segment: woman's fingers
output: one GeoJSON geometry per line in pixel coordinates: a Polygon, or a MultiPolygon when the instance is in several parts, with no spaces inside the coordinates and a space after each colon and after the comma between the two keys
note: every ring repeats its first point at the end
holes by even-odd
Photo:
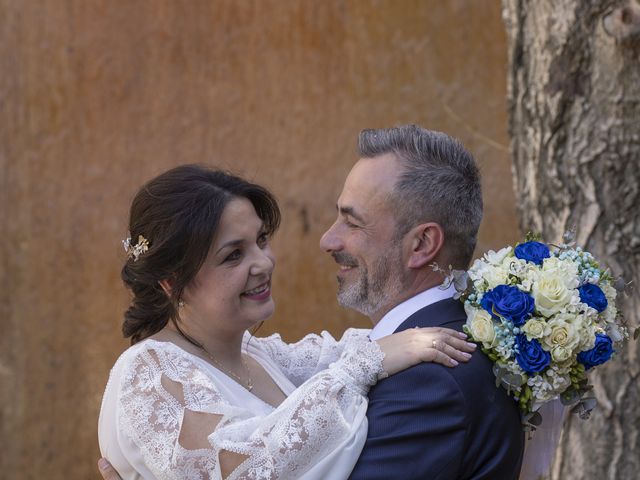
{"type": "Polygon", "coordinates": [[[443,352],[450,357],[460,362],[467,362],[471,358],[471,354],[467,352],[461,351],[445,343],[444,345],[443,352]]]}
{"type": "Polygon", "coordinates": [[[118,473],[113,467],[105,458],[101,458],[98,462],[98,468],[104,480],[122,480],[118,473]]]}
{"type": "Polygon", "coordinates": [[[471,353],[474,352],[477,347],[478,346],[474,343],[463,340],[455,336],[446,336],[441,340],[455,349],[463,352],[467,352],[471,353]]]}
{"type": "Polygon", "coordinates": [[[471,353],[475,351],[477,345],[463,339],[466,335],[454,330],[440,327],[434,328],[423,328],[421,333],[425,333],[425,339],[428,349],[434,351],[428,355],[427,361],[431,361],[448,366],[454,366],[461,362],[467,362],[471,357],[471,353]]]}
{"type": "Polygon", "coordinates": [[[460,363],[449,356],[444,352],[433,348],[429,348],[425,353],[424,360],[429,362],[438,363],[444,366],[451,367],[457,366],[460,363]]]}

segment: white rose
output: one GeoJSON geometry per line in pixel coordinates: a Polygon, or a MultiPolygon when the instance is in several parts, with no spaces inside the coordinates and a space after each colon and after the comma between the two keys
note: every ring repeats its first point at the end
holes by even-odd
{"type": "Polygon", "coordinates": [[[547,276],[552,275],[558,277],[565,285],[569,289],[574,289],[578,287],[579,283],[577,267],[573,261],[567,260],[561,260],[557,257],[551,257],[544,260],[542,268],[543,276],[547,276]]]}
{"type": "Polygon", "coordinates": [[[553,360],[557,362],[563,362],[567,360],[571,357],[571,350],[562,346],[557,346],[551,350],[551,355],[553,360]]]}
{"type": "Polygon", "coordinates": [[[530,341],[535,338],[535,339],[539,339],[551,333],[551,329],[546,321],[540,320],[534,318],[529,320],[525,323],[521,329],[526,335],[528,340],[530,341]]]}
{"type": "Polygon", "coordinates": [[[532,294],[534,298],[537,311],[543,315],[549,317],[556,313],[561,311],[572,299],[572,293],[561,279],[553,273],[548,274],[544,271],[533,285],[532,290],[532,294]]]}
{"type": "Polygon", "coordinates": [[[467,320],[466,324],[473,338],[478,341],[488,344],[491,344],[495,338],[495,334],[494,323],[489,313],[484,310],[465,305],[465,309],[467,313],[467,320]]]}
{"type": "Polygon", "coordinates": [[[546,349],[552,351],[555,347],[560,346],[573,350],[580,343],[581,337],[579,330],[579,326],[583,325],[579,322],[571,322],[572,317],[559,315],[549,321],[548,325],[552,331],[542,339],[542,345],[546,347],[546,349]]]}

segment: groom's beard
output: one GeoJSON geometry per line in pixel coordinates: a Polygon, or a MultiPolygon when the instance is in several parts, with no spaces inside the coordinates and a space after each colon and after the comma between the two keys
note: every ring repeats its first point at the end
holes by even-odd
{"type": "Polygon", "coordinates": [[[372,316],[388,305],[402,291],[403,283],[400,270],[401,260],[401,248],[392,248],[387,256],[380,257],[372,266],[370,271],[366,266],[359,265],[356,258],[343,252],[337,252],[332,255],[338,264],[355,266],[357,275],[356,279],[349,279],[338,277],[338,284],[337,301],[343,307],[353,309],[367,316],[372,316]]]}

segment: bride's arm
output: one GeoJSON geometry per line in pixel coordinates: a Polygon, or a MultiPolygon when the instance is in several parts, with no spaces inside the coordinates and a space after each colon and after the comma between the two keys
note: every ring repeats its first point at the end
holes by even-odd
{"type": "Polygon", "coordinates": [[[229,404],[207,375],[189,357],[171,349],[151,348],[134,357],[122,377],[119,408],[120,426],[125,436],[141,451],[131,454],[141,456],[145,465],[157,478],[256,479],[297,478],[301,472],[318,462],[342,440],[352,434],[354,422],[362,420],[362,408],[366,408],[366,393],[382,372],[383,355],[377,343],[364,339],[354,344],[330,367],[306,382],[270,414],[258,417],[239,406],[229,404]]]}
{"type": "MultiPolygon", "coordinates": [[[[150,470],[157,478],[246,479],[298,478],[301,472],[320,462],[343,442],[355,438],[364,439],[362,430],[367,391],[385,371],[391,374],[422,361],[434,361],[452,367],[452,358],[465,361],[463,350],[470,351],[456,331],[447,333],[444,329],[413,329],[373,342],[365,336],[353,340],[338,360],[300,386],[282,404],[267,415],[257,416],[242,407],[230,404],[212,380],[189,355],[174,346],[169,347],[157,343],[137,351],[127,362],[120,375],[117,413],[119,438],[123,452],[131,465],[150,470]]],[[[356,453],[349,461],[355,462],[359,448],[356,453]]]]}
{"type": "Polygon", "coordinates": [[[314,334],[307,335],[298,342],[289,344],[283,341],[278,333],[265,338],[251,337],[248,341],[249,345],[256,343],[262,351],[266,353],[280,368],[285,375],[294,385],[298,386],[315,374],[327,368],[330,364],[338,359],[344,350],[345,346],[368,337],[370,330],[360,329],[347,329],[340,340],[335,339],[325,330],[320,335],[314,334]]]}

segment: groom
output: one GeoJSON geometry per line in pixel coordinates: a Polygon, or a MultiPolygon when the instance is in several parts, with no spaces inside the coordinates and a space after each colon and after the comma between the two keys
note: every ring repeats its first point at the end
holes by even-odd
{"type": "MultiPolygon", "coordinates": [[[[359,138],[360,159],[349,173],[337,203],[338,218],[320,240],[321,248],[331,254],[340,267],[338,274],[338,302],[369,316],[374,326],[370,338],[375,339],[409,328],[435,326],[460,329],[467,318],[462,303],[453,299],[454,287],[440,288],[444,277],[432,267],[467,269],[473,253],[482,213],[482,200],[479,173],[472,156],[456,141],[447,135],[413,126],[403,126],[391,129],[362,131],[359,138]]],[[[490,360],[477,351],[469,363],[450,369],[431,363],[423,363],[381,381],[370,390],[368,413],[369,428],[366,444],[350,478],[356,480],[401,479],[474,479],[509,480],[518,478],[523,453],[524,439],[517,405],[502,389],[496,388],[490,360]]]]}

